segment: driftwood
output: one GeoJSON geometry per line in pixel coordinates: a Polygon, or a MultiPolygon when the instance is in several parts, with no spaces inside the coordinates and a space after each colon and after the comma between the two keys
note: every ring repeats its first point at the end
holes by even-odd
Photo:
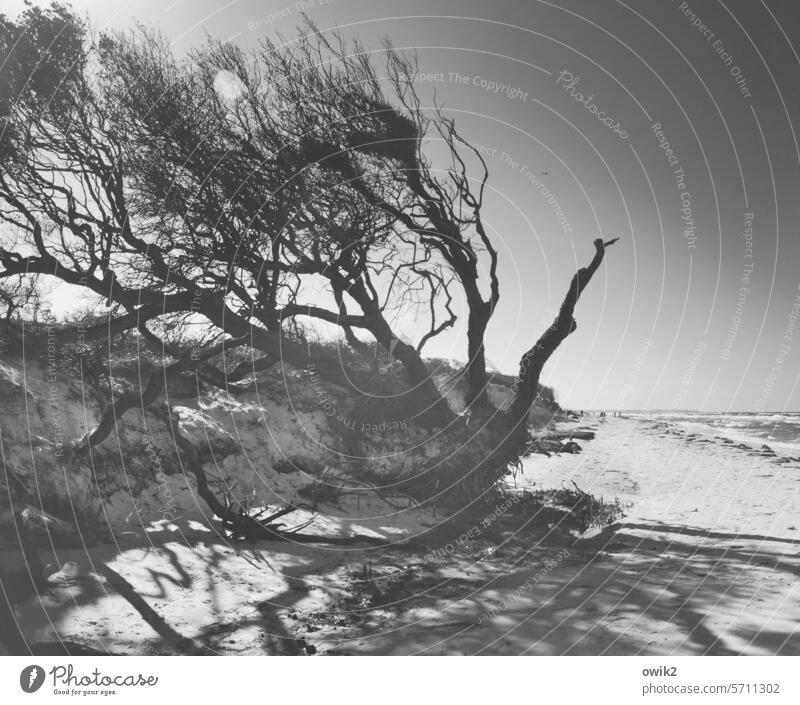
{"type": "Polygon", "coordinates": [[[563,432],[551,432],[537,437],[542,440],[556,440],[560,441],[565,440],[593,440],[596,435],[594,431],[567,431],[563,432]]]}
{"type": "Polygon", "coordinates": [[[549,456],[555,453],[579,453],[582,449],[580,445],[573,441],[567,440],[557,440],[537,439],[528,444],[527,453],[537,453],[549,456]]]}

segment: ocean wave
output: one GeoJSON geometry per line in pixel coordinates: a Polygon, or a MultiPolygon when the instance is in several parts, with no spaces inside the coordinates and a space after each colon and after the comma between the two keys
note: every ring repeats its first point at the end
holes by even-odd
{"type": "Polygon", "coordinates": [[[800,413],[793,412],[781,413],[744,413],[665,412],[649,413],[640,412],[629,416],[640,418],[647,418],[669,422],[705,435],[714,436],[722,435],[735,441],[749,444],[757,447],[764,443],[776,449],[795,454],[800,447],[800,413]]]}

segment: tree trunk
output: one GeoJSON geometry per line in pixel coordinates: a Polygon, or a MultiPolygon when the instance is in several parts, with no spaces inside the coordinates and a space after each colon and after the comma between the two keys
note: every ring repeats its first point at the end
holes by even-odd
{"type": "Polygon", "coordinates": [[[408,393],[418,399],[415,422],[421,425],[444,426],[453,419],[454,415],[447,402],[437,389],[427,365],[414,347],[397,338],[389,325],[381,315],[367,315],[369,330],[381,345],[389,351],[392,356],[403,364],[412,388],[408,393]]]}
{"type": "Polygon", "coordinates": [[[520,419],[526,418],[538,395],[539,379],[544,365],[566,337],[576,330],[577,324],[574,318],[574,309],[582,293],[603,260],[606,248],[616,242],[618,237],[605,242],[599,238],[594,241],[596,252],[589,266],[580,269],[575,274],[556,318],[551,325],[542,335],[533,347],[524,354],[520,362],[520,371],[516,385],[516,393],[509,412],[511,423],[517,425],[520,419]]]}
{"type": "Polygon", "coordinates": [[[510,465],[518,462],[524,451],[528,440],[528,415],[537,398],[540,375],[545,364],[565,338],[575,330],[574,310],[582,292],[603,260],[605,249],[618,239],[603,242],[599,238],[594,242],[596,250],[594,257],[588,266],[580,269],[573,278],[557,317],[532,348],[523,355],[513,401],[508,411],[502,414],[488,412],[488,417],[477,419],[452,440],[457,449],[436,473],[427,473],[406,483],[403,488],[418,499],[441,500],[465,505],[478,501],[504,474],[510,465]],[[474,427],[482,428],[480,432],[474,433],[474,427]]]}
{"type": "Polygon", "coordinates": [[[485,331],[491,316],[492,308],[489,302],[479,300],[469,302],[468,334],[468,359],[465,374],[467,385],[466,403],[468,407],[481,407],[489,404],[484,341],[485,331]]]}

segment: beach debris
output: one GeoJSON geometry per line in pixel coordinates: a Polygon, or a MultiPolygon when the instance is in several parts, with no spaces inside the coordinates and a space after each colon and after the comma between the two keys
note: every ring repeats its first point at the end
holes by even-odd
{"type": "Polygon", "coordinates": [[[533,439],[528,445],[524,454],[522,455],[541,454],[550,457],[552,453],[539,442],[533,439]]]}
{"type": "Polygon", "coordinates": [[[563,530],[577,530],[578,534],[583,534],[591,528],[603,528],[626,516],[624,510],[618,499],[611,502],[595,497],[581,489],[575,482],[571,481],[572,488],[562,485],[560,489],[539,490],[532,492],[526,491],[521,495],[522,505],[539,522],[546,523],[552,528],[559,528],[563,530]]]}
{"type": "Polygon", "coordinates": [[[581,446],[577,442],[569,440],[562,441],[560,452],[565,453],[580,453],[582,450],[581,446]]]}
{"type": "Polygon", "coordinates": [[[578,453],[582,450],[581,446],[577,443],[568,439],[557,440],[539,439],[531,442],[528,447],[528,452],[542,454],[549,456],[552,454],[569,453],[578,453]]]}
{"type": "Polygon", "coordinates": [[[594,431],[590,430],[576,430],[571,431],[543,433],[537,440],[552,441],[579,440],[593,440],[596,435],[594,431]]]}

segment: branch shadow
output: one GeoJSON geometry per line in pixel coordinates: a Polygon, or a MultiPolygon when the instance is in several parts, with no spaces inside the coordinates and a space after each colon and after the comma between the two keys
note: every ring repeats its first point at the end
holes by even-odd
{"type": "MultiPolygon", "coordinates": [[[[463,592],[444,599],[432,599],[423,610],[408,609],[390,635],[373,635],[369,653],[400,654],[679,655],[800,654],[800,602],[792,591],[800,571],[800,554],[786,552],[796,542],[653,523],[619,524],[592,539],[575,541],[568,558],[541,577],[538,566],[543,554],[530,551],[517,563],[518,569],[485,580],[480,586],[462,584],[463,592]],[[746,539],[760,543],[757,547],[725,546],[725,541],[746,539]],[[675,539],[658,536],[666,531],[675,535],[675,539]]],[[[438,573],[443,585],[452,573],[453,566],[444,566],[438,573]]],[[[341,653],[364,653],[350,646],[341,653]]]]}
{"type": "Polygon", "coordinates": [[[51,564],[81,563],[80,574],[65,581],[63,576],[14,605],[7,616],[20,624],[21,643],[32,646],[44,631],[49,645],[72,643],[74,647],[53,652],[77,655],[81,653],[198,654],[232,653],[238,650],[226,642],[255,629],[261,635],[256,639],[248,635],[248,654],[256,648],[265,654],[296,655],[314,652],[300,633],[301,624],[293,624],[286,618],[307,595],[306,582],[319,582],[319,577],[352,559],[352,555],[375,547],[328,548],[285,541],[230,544],[214,531],[192,530],[185,526],[178,532],[180,540],[156,540],[141,548],[130,547],[120,552],[108,545],[92,547],[86,553],[78,549],[66,549],[53,553],[42,551],[43,559],[51,564]],[[117,633],[138,614],[137,634],[123,640],[102,634],[91,608],[99,615],[109,612],[110,605],[117,633]],[[191,603],[198,611],[172,608],[182,603],[191,603]],[[116,595],[126,601],[130,610],[112,601],[116,595]],[[276,554],[281,557],[277,568],[269,563],[276,554]],[[249,572],[243,579],[242,568],[249,572]]]}

